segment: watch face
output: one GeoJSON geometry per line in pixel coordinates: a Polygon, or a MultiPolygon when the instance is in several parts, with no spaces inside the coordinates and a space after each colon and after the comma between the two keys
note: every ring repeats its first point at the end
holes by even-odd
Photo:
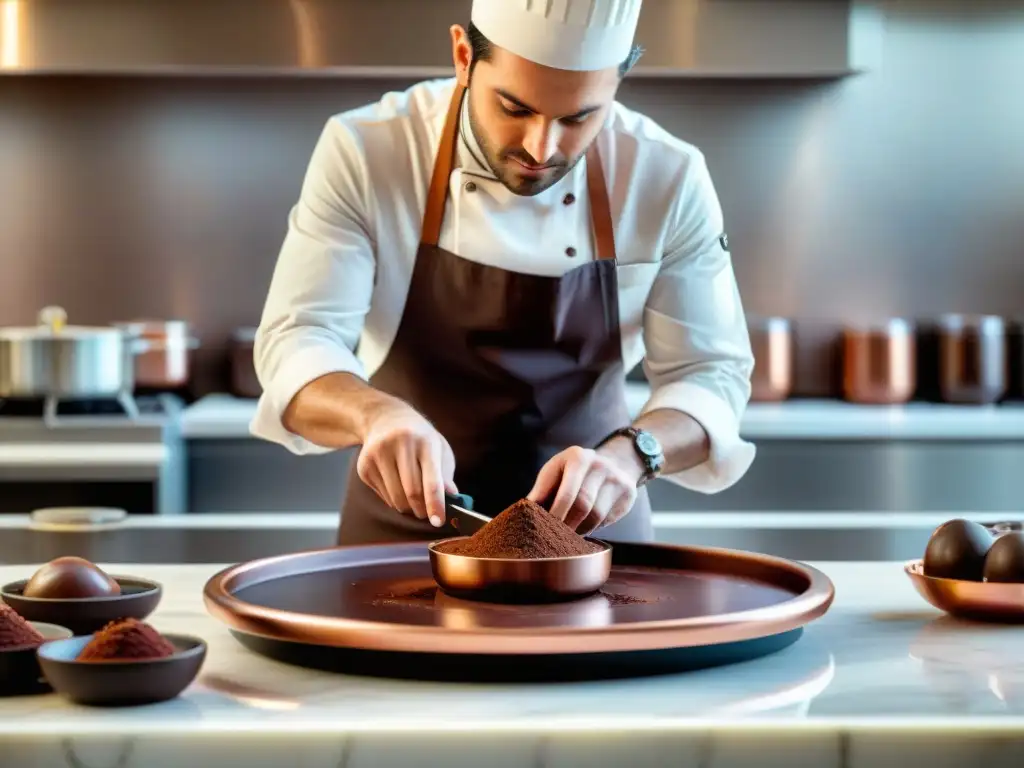
{"type": "Polygon", "coordinates": [[[641,432],[636,439],[636,447],[644,454],[651,457],[655,457],[661,455],[662,449],[659,443],[655,437],[649,433],[645,432],[641,432]]]}

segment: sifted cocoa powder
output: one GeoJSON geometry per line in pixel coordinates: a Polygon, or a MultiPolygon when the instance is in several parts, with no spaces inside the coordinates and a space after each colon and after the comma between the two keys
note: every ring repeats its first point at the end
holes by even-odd
{"type": "Polygon", "coordinates": [[[133,618],[118,621],[112,621],[94,634],[92,639],[77,656],[78,660],[87,661],[97,661],[121,659],[155,659],[170,656],[176,652],[174,646],[156,630],[146,623],[133,618]]]}
{"type": "Polygon", "coordinates": [[[540,506],[524,498],[507,508],[471,537],[446,543],[438,549],[445,553],[479,558],[524,559],[570,557],[593,553],[601,549],[600,545],[585,539],[540,506]]]}
{"type": "Polygon", "coordinates": [[[32,625],[5,603],[0,603],[0,650],[11,650],[17,648],[31,648],[39,646],[46,640],[32,625]]]}

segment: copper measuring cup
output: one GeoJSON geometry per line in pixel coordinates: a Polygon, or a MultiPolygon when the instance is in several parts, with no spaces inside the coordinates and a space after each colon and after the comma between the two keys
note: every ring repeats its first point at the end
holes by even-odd
{"type": "MultiPolygon", "coordinates": [[[[605,584],[610,575],[612,560],[612,547],[604,541],[591,539],[602,547],[596,552],[571,557],[526,559],[480,558],[446,553],[440,549],[445,543],[461,537],[450,537],[428,544],[428,552],[433,576],[439,587],[449,595],[465,599],[499,603],[544,603],[574,599],[594,593],[605,584]]],[[[449,517],[461,532],[465,533],[467,521],[490,519],[472,511],[472,497],[446,495],[449,517]]]]}

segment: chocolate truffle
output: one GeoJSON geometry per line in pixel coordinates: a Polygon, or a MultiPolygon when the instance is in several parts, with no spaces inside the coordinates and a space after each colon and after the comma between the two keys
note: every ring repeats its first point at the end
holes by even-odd
{"type": "Polygon", "coordinates": [[[95,633],[90,641],[77,656],[78,660],[87,661],[118,660],[146,660],[163,658],[174,654],[175,650],[173,645],[150,625],[134,618],[130,618],[111,622],[95,633]]]}
{"type": "Polygon", "coordinates": [[[989,530],[979,523],[961,519],[956,519],[947,522],[938,527],[931,536],[926,549],[923,566],[925,574],[932,577],[973,581],[982,581],[986,556],[995,539],[989,530]]]}
{"type": "Polygon", "coordinates": [[[23,596],[31,598],[64,599],[76,599],[119,595],[121,591],[118,583],[95,565],[84,559],[76,557],[60,557],[46,564],[36,571],[24,587],[23,596]]]}
{"type": "Polygon", "coordinates": [[[984,577],[986,581],[1008,583],[1024,583],[1024,532],[1008,532],[996,538],[986,556],[984,568],[984,577]]]}

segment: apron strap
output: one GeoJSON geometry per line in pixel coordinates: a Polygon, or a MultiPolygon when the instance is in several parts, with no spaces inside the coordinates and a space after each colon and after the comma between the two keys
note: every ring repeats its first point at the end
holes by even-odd
{"type": "Polygon", "coordinates": [[[596,259],[601,260],[616,260],[616,255],[614,230],[607,187],[596,139],[588,149],[586,155],[588,194],[596,244],[596,259]]]}
{"type": "Polygon", "coordinates": [[[450,103],[445,123],[442,132],[428,192],[421,233],[421,244],[431,246],[438,245],[451,173],[453,168],[455,154],[454,150],[458,129],[457,125],[463,97],[466,90],[465,86],[457,84],[450,103]]]}
{"type": "MultiPolygon", "coordinates": [[[[427,197],[421,232],[421,244],[437,247],[440,235],[451,173],[453,169],[455,154],[455,144],[458,134],[458,121],[466,88],[458,83],[452,96],[439,144],[427,197]]],[[[616,256],[614,230],[607,187],[600,155],[595,140],[587,151],[586,158],[588,194],[596,244],[596,259],[601,260],[614,260],[616,256]]]]}

